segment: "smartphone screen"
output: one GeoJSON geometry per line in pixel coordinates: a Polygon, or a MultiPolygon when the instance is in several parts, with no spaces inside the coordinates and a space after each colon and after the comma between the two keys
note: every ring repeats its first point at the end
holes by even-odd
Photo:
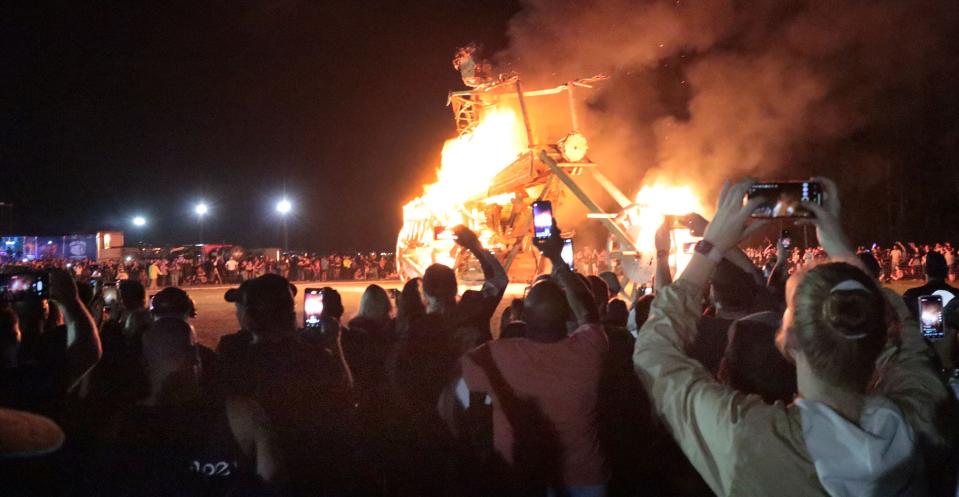
{"type": "Polygon", "coordinates": [[[753,212],[752,217],[761,218],[784,218],[811,217],[812,213],[801,206],[805,202],[812,202],[822,205],[822,187],[819,183],[806,181],[788,181],[786,182],[778,182],[756,183],[751,186],[746,196],[745,202],[757,197],[765,198],[764,202],[753,212]]]}
{"type": "Polygon", "coordinates": [[[573,242],[571,238],[563,239],[564,243],[561,253],[561,256],[564,262],[568,265],[571,270],[574,270],[574,255],[573,242]]]}
{"type": "Polygon", "coordinates": [[[306,288],[304,295],[304,328],[319,328],[321,324],[320,315],[323,311],[322,290],[317,288],[306,288]]]}
{"type": "Polygon", "coordinates": [[[116,303],[118,299],[118,294],[117,287],[112,285],[104,285],[102,292],[104,304],[108,305],[112,305],[116,303]]]}
{"type": "Polygon", "coordinates": [[[550,237],[553,221],[552,207],[550,201],[540,201],[532,203],[534,230],[534,238],[542,240],[550,237]]]}
{"type": "Polygon", "coordinates": [[[786,229],[783,229],[780,238],[782,246],[787,249],[791,247],[792,243],[790,230],[786,229]]]}
{"type": "Polygon", "coordinates": [[[49,298],[49,283],[48,274],[44,273],[22,273],[20,274],[8,274],[0,275],[0,294],[6,300],[12,302],[22,301],[31,295],[44,299],[49,298]]]}
{"type": "Polygon", "coordinates": [[[944,335],[943,310],[943,304],[942,297],[938,295],[919,296],[919,305],[920,327],[922,333],[925,338],[932,340],[942,339],[944,335]]]}

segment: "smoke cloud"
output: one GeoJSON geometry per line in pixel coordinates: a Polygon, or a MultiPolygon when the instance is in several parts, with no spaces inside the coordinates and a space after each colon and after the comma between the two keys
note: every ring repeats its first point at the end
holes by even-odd
{"type": "Polygon", "coordinates": [[[582,127],[590,140],[592,158],[630,196],[643,184],[658,180],[691,184],[711,200],[722,181],[748,175],[772,179],[797,179],[820,173],[837,179],[845,194],[847,220],[876,237],[878,224],[885,226],[885,237],[907,236],[928,229],[955,232],[956,218],[952,204],[926,198],[959,195],[959,177],[954,158],[959,151],[959,127],[956,119],[959,103],[954,90],[959,74],[959,11],[952,0],[818,1],[759,0],[746,2],[711,0],[629,1],[525,0],[523,10],[509,23],[510,48],[496,56],[498,67],[518,72],[528,86],[550,86],[572,79],[606,73],[613,78],[580,100],[582,127]],[[921,228],[915,222],[929,206],[951,211],[921,228]],[[926,192],[921,200],[912,200],[912,189],[926,192]],[[870,201],[868,208],[856,203],[870,201]]]}

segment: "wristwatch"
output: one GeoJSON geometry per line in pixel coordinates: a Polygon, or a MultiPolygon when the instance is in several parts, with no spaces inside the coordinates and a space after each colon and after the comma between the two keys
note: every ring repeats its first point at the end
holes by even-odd
{"type": "Polygon", "coordinates": [[[696,243],[694,250],[708,259],[717,263],[723,259],[723,254],[715,247],[713,243],[704,239],[696,243]]]}

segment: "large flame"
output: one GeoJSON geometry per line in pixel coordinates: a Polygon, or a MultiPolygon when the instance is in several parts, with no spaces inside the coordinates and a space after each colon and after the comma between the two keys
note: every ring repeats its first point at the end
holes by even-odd
{"type": "MultiPolygon", "coordinates": [[[[493,234],[487,226],[484,212],[474,207],[468,210],[464,204],[468,201],[485,197],[494,177],[513,162],[527,148],[525,134],[522,123],[513,109],[504,106],[492,108],[486,111],[479,122],[467,132],[445,142],[442,152],[441,165],[437,172],[437,182],[424,186],[424,194],[406,204],[403,209],[404,223],[400,236],[400,244],[411,250],[404,256],[421,270],[436,261],[453,267],[453,240],[447,237],[434,241],[433,228],[464,224],[476,232],[485,246],[493,234]]],[[[487,199],[484,203],[508,203],[511,195],[487,199]]]]}
{"type": "MultiPolygon", "coordinates": [[[[650,254],[655,252],[655,233],[665,220],[665,216],[681,216],[692,213],[706,214],[697,194],[688,186],[674,186],[661,183],[643,186],[636,197],[637,209],[630,215],[630,224],[638,226],[637,246],[640,252],[650,254]]],[[[672,229],[672,249],[670,255],[670,264],[678,272],[682,272],[692,255],[692,245],[698,238],[692,236],[688,229],[672,229]]]]}
{"type": "Polygon", "coordinates": [[[441,166],[437,171],[437,181],[425,187],[424,195],[407,204],[405,210],[416,210],[408,213],[416,217],[433,216],[440,220],[456,219],[457,209],[465,201],[485,193],[495,175],[513,162],[520,153],[526,149],[524,131],[516,114],[511,108],[504,107],[490,109],[471,131],[453,139],[447,140],[443,147],[441,166]]]}

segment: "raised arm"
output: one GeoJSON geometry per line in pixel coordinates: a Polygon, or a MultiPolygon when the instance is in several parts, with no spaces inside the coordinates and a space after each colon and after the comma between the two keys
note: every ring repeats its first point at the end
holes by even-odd
{"type": "Polygon", "coordinates": [[[671,268],[669,266],[669,254],[671,245],[669,221],[665,219],[663,223],[656,231],[654,240],[656,249],[655,264],[654,293],[658,293],[662,289],[671,284],[672,280],[671,268]]]}
{"type": "Polygon", "coordinates": [[[483,248],[481,243],[475,234],[463,225],[460,225],[453,228],[457,243],[471,252],[479,261],[484,274],[484,281],[483,292],[488,295],[502,297],[508,285],[508,275],[503,267],[493,254],[483,248]]]}
{"type": "MultiPolygon", "coordinates": [[[[943,417],[950,402],[950,394],[938,375],[934,353],[921,335],[917,321],[899,296],[890,289],[882,288],[890,310],[891,320],[898,329],[898,340],[890,339],[876,363],[877,379],[871,390],[887,397],[897,404],[910,424],[920,435],[925,443],[938,447],[946,447],[949,442],[944,434],[947,421],[943,417]]],[[[823,247],[832,259],[839,259],[859,267],[868,274],[860,259],[856,256],[842,230],[839,220],[840,207],[836,185],[826,178],[813,178],[825,185],[827,196],[824,206],[808,205],[809,209],[815,214],[815,219],[807,222],[816,226],[817,234],[823,247]]]]}
{"type": "Polygon", "coordinates": [[[757,285],[763,286],[766,282],[762,272],[742,250],[737,247],[733,247],[724,254],[725,259],[744,271],[746,273],[752,276],[757,285]]]}
{"type": "Polygon", "coordinates": [[[782,240],[778,240],[776,245],[777,247],[777,253],[776,262],[771,271],[766,284],[768,288],[775,290],[775,296],[782,298],[785,294],[785,287],[788,276],[787,263],[788,265],[788,252],[782,243],[782,240]]]}
{"type": "Polygon", "coordinates": [[[559,230],[554,224],[549,239],[535,241],[536,247],[551,261],[553,268],[553,276],[566,293],[567,299],[579,325],[599,323],[599,313],[590,289],[583,282],[569,267],[562,258],[561,254],[563,243],[559,230]]]}
{"type": "Polygon", "coordinates": [[[50,299],[58,308],[64,320],[67,331],[65,375],[65,384],[68,390],[73,388],[79,381],[99,360],[102,354],[101,344],[97,328],[92,317],[80,300],[76,285],[69,273],[60,269],[50,271],[50,299]]]}
{"type": "Polygon", "coordinates": [[[697,251],[684,272],[673,284],[662,289],[653,302],[649,318],[638,334],[633,358],[635,370],[649,393],[657,412],[667,423],[673,436],[687,457],[715,493],[729,496],[733,491],[731,478],[736,461],[727,455],[733,452],[738,426],[748,415],[759,415],[770,410],[758,396],[747,396],[719,383],[701,364],[686,354],[686,345],[695,338],[697,320],[701,312],[703,290],[717,263],[725,252],[737,243],[744,230],[745,221],[757,204],[753,202],[743,209],[741,201],[749,183],[742,183],[733,187],[725,186],[716,216],[704,235],[704,240],[714,247],[708,256],[697,251]]]}

